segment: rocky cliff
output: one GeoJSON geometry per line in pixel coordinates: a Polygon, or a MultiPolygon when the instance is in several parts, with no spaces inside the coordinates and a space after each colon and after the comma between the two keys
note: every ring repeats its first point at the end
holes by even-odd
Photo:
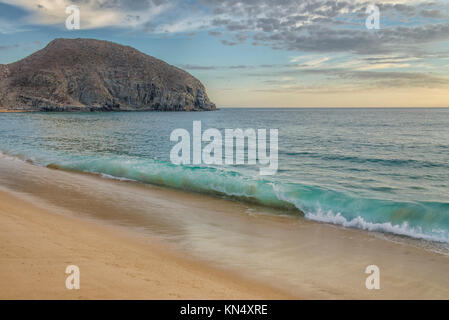
{"type": "Polygon", "coordinates": [[[134,111],[141,110],[186,111],[215,110],[215,105],[210,102],[205,89],[199,80],[182,70],[130,47],[104,41],[89,39],[56,39],[48,44],[45,48],[17,62],[7,65],[0,65],[0,109],[39,111],[134,111]]]}

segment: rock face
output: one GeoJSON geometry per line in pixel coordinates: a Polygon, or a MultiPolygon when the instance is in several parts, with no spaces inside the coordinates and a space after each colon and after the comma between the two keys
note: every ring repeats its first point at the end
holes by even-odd
{"type": "Polygon", "coordinates": [[[20,61],[7,65],[0,65],[0,109],[35,111],[136,111],[141,110],[186,111],[216,110],[215,105],[210,102],[204,87],[199,80],[182,70],[153,57],[144,54],[133,48],[105,41],[89,39],[55,39],[43,49],[20,61]]]}

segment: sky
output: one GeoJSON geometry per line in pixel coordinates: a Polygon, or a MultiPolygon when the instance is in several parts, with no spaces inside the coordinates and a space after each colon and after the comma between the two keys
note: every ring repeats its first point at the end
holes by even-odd
{"type": "Polygon", "coordinates": [[[91,38],[107,40],[130,46],[188,71],[204,84],[211,100],[221,107],[449,107],[449,0],[382,0],[376,1],[354,0],[108,0],[0,0],[0,64],[7,64],[19,60],[44,47],[54,38],[91,38]],[[80,29],[70,31],[66,27],[66,7],[77,5],[80,11],[80,29]]]}

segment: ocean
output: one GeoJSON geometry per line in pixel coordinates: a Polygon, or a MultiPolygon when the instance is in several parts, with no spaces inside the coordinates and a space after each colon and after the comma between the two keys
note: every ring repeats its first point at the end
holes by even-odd
{"type": "Polygon", "coordinates": [[[71,113],[0,113],[0,151],[3,155],[15,157],[43,166],[99,174],[106,178],[138,181],[142,183],[184,190],[272,208],[272,214],[295,216],[326,223],[449,244],[449,109],[252,109],[224,108],[214,112],[199,112],[71,113]],[[192,131],[193,121],[201,121],[203,130],[214,128],[224,132],[225,129],[278,129],[278,169],[276,175],[260,176],[258,165],[175,165],[170,162],[170,151],[176,143],[169,140],[171,132],[180,128],[192,131]]]}

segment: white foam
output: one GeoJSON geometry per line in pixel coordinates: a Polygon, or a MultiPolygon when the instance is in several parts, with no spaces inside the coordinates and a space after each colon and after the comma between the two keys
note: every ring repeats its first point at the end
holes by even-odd
{"type": "Polygon", "coordinates": [[[408,222],[403,222],[402,224],[394,225],[390,222],[378,223],[367,222],[363,217],[359,216],[351,220],[346,219],[341,213],[335,213],[331,211],[323,212],[321,209],[316,212],[309,212],[305,213],[305,218],[315,221],[329,223],[349,228],[355,228],[369,231],[390,233],[400,235],[431,241],[449,243],[449,238],[444,230],[432,230],[432,233],[439,234],[441,236],[427,234],[423,232],[421,227],[411,227],[408,222]]]}
{"type": "Polygon", "coordinates": [[[102,173],[100,174],[102,178],[117,180],[122,181],[134,181],[136,180],[126,178],[113,176],[108,174],[102,173]]]}

